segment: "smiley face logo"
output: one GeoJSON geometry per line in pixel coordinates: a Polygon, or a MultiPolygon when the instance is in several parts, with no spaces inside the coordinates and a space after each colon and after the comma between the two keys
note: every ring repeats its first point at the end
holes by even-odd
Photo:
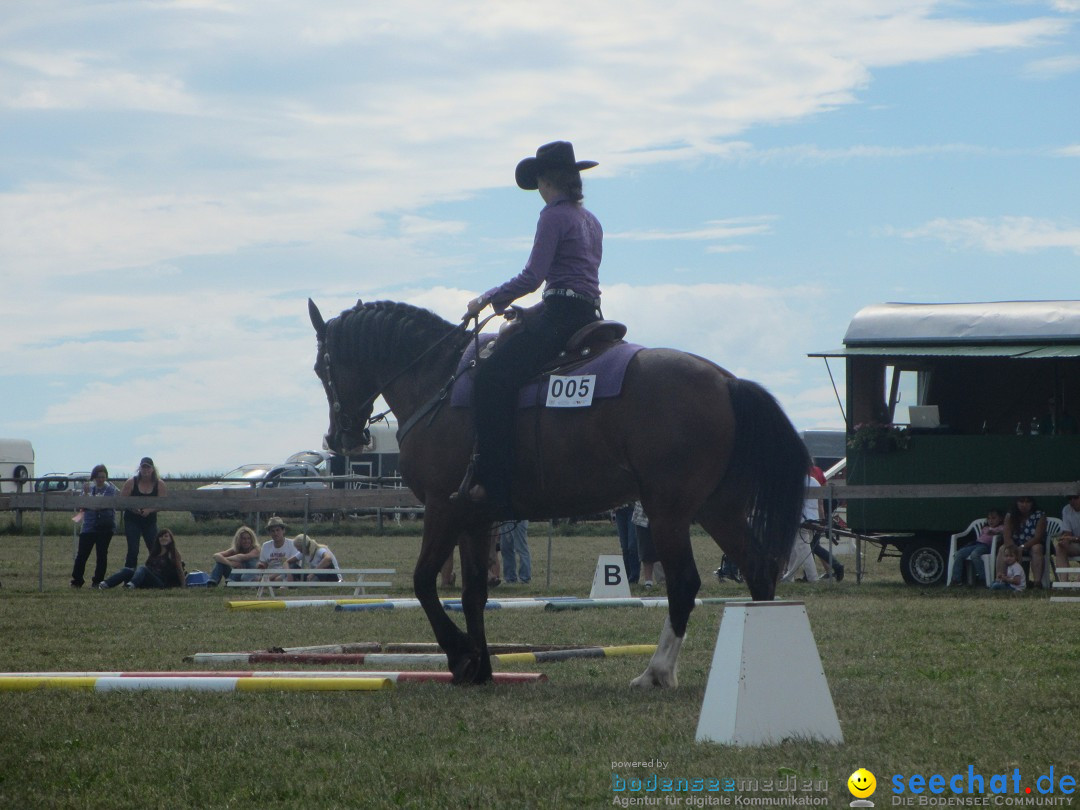
{"type": "Polygon", "coordinates": [[[871,772],[863,768],[861,768],[852,773],[847,782],[850,793],[857,798],[865,798],[873,794],[876,788],[876,778],[871,772]]]}

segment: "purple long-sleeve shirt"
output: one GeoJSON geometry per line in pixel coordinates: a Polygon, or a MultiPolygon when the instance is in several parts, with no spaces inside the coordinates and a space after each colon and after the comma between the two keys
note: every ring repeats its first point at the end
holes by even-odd
{"type": "Polygon", "coordinates": [[[546,205],[540,213],[531,254],[522,272],[507,282],[488,291],[484,296],[490,300],[495,311],[499,314],[511,303],[520,297],[537,290],[543,282],[546,288],[569,289],[592,298],[600,298],[598,272],[602,257],[603,230],[597,218],[581,205],[562,197],[546,205]]]}

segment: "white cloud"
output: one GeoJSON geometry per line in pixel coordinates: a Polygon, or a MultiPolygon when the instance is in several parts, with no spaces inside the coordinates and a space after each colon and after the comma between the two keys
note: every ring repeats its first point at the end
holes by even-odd
{"type": "Polygon", "coordinates": [[[1024,75],[1033,79],[1053,79],[1080,71],[1080,55],[1070,55],[1041,59],[1028,63],[1024,69],[1024,75]]]}
{"type": "Polygon", "coordinates": [[[1030,252],[1055,248],[1064,248],[1080,254],[1080,226],[1027,217],[1015,216],[996,219],[976,218],[954,219],[936,219],[918,228],[903,231],[902,235],[909,238],[941,240],[953,248],[983,250],[991,253],[1030,252]]]}
{"type": "Polygon", "coordinates": [[[989,48],[1030,46],[1064,30],[1065,22],[1051,17],[992,24],[942,17],[935,4],[835,2],[719,5],[687,0],[659,8],[647,2],[556,2],[535,10],[523,4],[492,5],[477,1],[448,4],[415,2],[357,7],[353,2],[263,4],[209,2],[138,7],[99,5],[70,14],[16,13],[6,58],[0,64],[0,107],[145,114],[141,128],[79,146],[77,175],[54,183],[24,179],[0,198],[0,257],[40,274],[170,262],[180,255],[230,252],[278,241],[332,241],[343,233],[375,226],[382,211],[407,211],[428,202],[505,184],[505,168],[535,147],[539,121],[574,122],[572,135],[606,158],[597,176],[649,162],[717,155],[716,141],[758,123],[789,121],[853,101],[873,66],[951,57],[989,48]],[[32,47],[36,36],[53,40],[49,47],[32,47]],[[199,165],[206,155],[218,156],[211,167],[199,165]]]}
{"type": "Polygon", "coordinates": [[[750,149],[739,155],[740,159],[767,162],[797,163],[801,162],[820,163],[854,160],[906,159],[915,157],[934,156],[987,156],[1004,153],[1005,150],[978,145],[958,143],[946,143],[909,146],[888,146],[868,144],[857,144],[843,147],[827,148],[811,144],[803,144],[778,148],[750,149]]]}
{"type": "Polygon", "coordinates": [[[605,233],[605,239],[610,240],[645,241],[705,241],[723,243],[708,246],[707,251],[714,253],[743,251],[750,249],[744,244],[732,241],[747,237],[768,235],[772,233],[771,223],[777,218],[771,215],[741,217],[710,221],[702,228],[687,230],[655,230],[605,233]]]}

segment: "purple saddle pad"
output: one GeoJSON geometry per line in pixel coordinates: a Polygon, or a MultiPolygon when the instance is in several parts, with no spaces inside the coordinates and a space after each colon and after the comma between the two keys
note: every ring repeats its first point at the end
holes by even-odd
{"type": "MultiPolygon", "coordinates": [[[[519,392],[518,407],[525,408],[543,405],[546,400],[549,379],[551,375],[561,376],[596,375],[596,383],[593,399],[618,397],[621,392],[627,366],[634,355],[645,347],[637,344],[621,342],[593,358],[569,363],[565,367],[539,375],[529,380],[519,392]]],[[[472,342],[464,353],[458,367],[458,376],[451,393],[451,405],[455,407],[468,407],[473,403],[473,378],[475,369],[468,369],[476,354],[476,343],[472,342]]],[[[495,337],[492,333],[480,336],[480,347],[485,346],[495,337]]]]}

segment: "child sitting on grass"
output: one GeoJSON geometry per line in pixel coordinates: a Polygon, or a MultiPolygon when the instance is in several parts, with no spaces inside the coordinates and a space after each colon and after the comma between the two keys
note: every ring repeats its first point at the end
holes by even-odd
{"type": "Polygon", "coordinates": [[[1014,592],[1022,592],[1026,586],[1026,575],[1020,563],[1017,549],[1014,545],[1003,548],[1002,553],[1006,568],[1004,575],[998,575],[997,579],[989,587],[995,590],[1010,590],[1014,592]]]}

